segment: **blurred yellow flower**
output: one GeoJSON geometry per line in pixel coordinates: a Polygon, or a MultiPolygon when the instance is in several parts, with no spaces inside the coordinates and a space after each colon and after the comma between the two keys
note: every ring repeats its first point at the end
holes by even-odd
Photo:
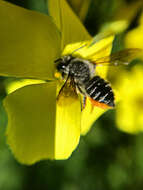
{"type": "MultiPolygon", "coordinates": [[[[137,27],[134,29],[128,32],[125,39],[125,43],[126,47],[134,47],[143,49],[143,14],[142,12],[141,18],[140,18],[138,27],[137,27]]],[[[141,57],[143,60],[143,53],[141,57]]]]}
{"type": "Polygon", "coordinates": [[[143,5],[143,1],[142,0],[138,0],[130,3],[128,3],[124,1],[120,1],[118,2],[118,6],[116,7],[116,11],[114,15],[113,16],[112,20],[103,24],[100,30],[100,32],[102,32],[112,34],[110,33],[118,34],[124,32],[128,28],[130,24],[136,16],[140,9],[143,5]]]}
{"type": "MultiPolygon", "coordinates": [[[[27,10],[2,1],[0,1],[0,16],[1,20],[0,25],[0,39],[1,43],[0,50],[0,76],[12,76],[20,78],[27,78],[27,80],[15,87],[12,87],[11,93],[4,99],[4,106],[8,115],[7,140],[16,158],[22,163],[31,164],[42,159],[65,159],[69,157],[78,144],[81,132],[83,135],[88,131],[94,121],[105,111],[99,108],[95,108],[91,114],[91,106],[89,102],[83,112],[81,114],[81,105],[77,94],[69,87],[68,91],[73,95],[63,99],[64,104],[56,104],[56,97],[57,91],[60,87],[60,82],[54,77],[55,71],[54,61],[62,55],[70,53],[81,45],[86,40],[90,45],[91,41],[91,37],[79,20],[69,7],[65,0],[49,0],[48,3],[49,12],[51,17],[27,10]]],[[[111,36],[102,40],[90,47],[85,47],[77,52],[83,57],[87,57],[95,51],[97,58],[102,56],[109,55],[112,47],[113,36],[111,36]]],[[[97,72],[103,76],[105,76],[106,70],[99,68],[97,72]]]]}
{"type": "Polygon", "coordinates": [[[141,8],[143,5],[143,1],[141,0],[135,0],[137,1],[128,2],[124,1],[120,1],[118,5],[118,7],[115,15],[114,16],[114,20],[119,21],[119,20],[123,20],[127,22],[129,25],[131,21],[132,23],[132,21],[136,16],[138,12],[141,8]]]}
{"type": "Polygon", "coordinates": [[[119,93],[121,100],[116,106],[116,119],[118,128],[122,130],[123,131],[130,133],[137,133],[141,131],[143,131],[143,82],[142,84],[143,78],[143,66],[141,66],[137,65],[139,66],[134,66],[131,71],[132,72],[126,72],[122,73],[118,81],[119,93]]]}

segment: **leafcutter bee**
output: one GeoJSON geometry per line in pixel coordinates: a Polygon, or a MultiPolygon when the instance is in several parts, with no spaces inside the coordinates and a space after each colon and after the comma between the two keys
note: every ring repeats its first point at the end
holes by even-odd
{"type": "Polygon", "coordinates": [[[127,65],[136,55],[136,54],[141,50],[133,48],[129,48],[131,49],[124,49],[126,50],[119,51],[108,56],[103,57],[96,60],[91,60],[80,58],[82,57],[77,57],[71,54],[70,55],[66,55],[56,60],[57,65],[56,65],[58,72],[60,72],[65,82],[59,93],[58,98],[62,92],[65,87],[70,84],[76,91],[78,90],[83,96],[84,98],[83,108],[85,106],[85,102],[86,98],[89,98],[93,106],[97,106],[101,108],[113,108],[115,105],[115,98],[110,83],[106,81],[102,78],[99,76],[95,74],[96,67],[100,65],[127,65]]]}

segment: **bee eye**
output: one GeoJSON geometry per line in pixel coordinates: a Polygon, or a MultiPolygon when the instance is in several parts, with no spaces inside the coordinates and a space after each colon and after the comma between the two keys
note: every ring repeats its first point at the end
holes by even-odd
{"type": "Polygon", "coordinates": [[[60,71],[65,69],[66,68],[65,64],[61,63],[57,65],[57,70],[60,71]]]}

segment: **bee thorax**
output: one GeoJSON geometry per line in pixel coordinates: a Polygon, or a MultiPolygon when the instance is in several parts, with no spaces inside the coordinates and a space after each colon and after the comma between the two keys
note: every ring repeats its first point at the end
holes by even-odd
{"type": "Polygon", "coordinates": [[[85,63],[87,62],[79,59],[74,59],[74,61],[73,59],[69,65],[69,73],[72,77],[73,75],[73,77],[76,83],[77,82],[79,84],[83,84],[84,82],[84,84],[88,81],[90,80],[91,76],[92,75],[91,70],[89,66],[89,64],[85,63]]]}
{"type": "Polygon", "coordinates": [[[74,57],[70,55],[66,56],[65,56],[60,59],[58,59],[57,69],[62,75],[63,76],[67,75],[72,78],[73,78],[75,83],[78,85],[80,85],[85,86],[88,81],[94,76],[95,72],[95,65],[93,65],[90,61],[83,59],[74,57]]]}

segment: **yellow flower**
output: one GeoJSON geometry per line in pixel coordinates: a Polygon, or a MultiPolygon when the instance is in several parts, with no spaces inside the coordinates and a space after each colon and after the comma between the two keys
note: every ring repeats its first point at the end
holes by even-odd
{"type": "Polygon", "coordinates": [[[118,34],[123,32],[126,31],[130,24],[136,16],[140,9],[143,5],[143,1],[137,0],[139,1],[136,1],[128,3],[124,1],[120,1],[119,0],[118,5],[115,10],[116,10],[114,15],[113,13],[113,18],[109,21],[103,24],[100,30],[100,32],[108,33],[111,34],[111,33],[118,34]]]}
{"type": "Polygon", "coordinates": [[[130,133],[137,133],[141,131],[143,131],[143,83],[142,85],[143,77],[143,67],[138,65],[138,66],[133,67],[131,72],[128,72],[122,73],[118,84],[119,90],[119,94],[121,98],[121,100],[119,104],[117,104],[116,109],[116,119],[118,128],[122,130],[123,131],[130,133]]]}
{"type": "MultiPolygon", "coordinates": [[[[143,14],[142,12],[141,18],[140,18],[138,27],[137,27],[134,29],[128,32],[125,39],[125,43],[126,47],[131,47],[129,48],[133,47],[134,49],[134,47],[143,49],[143,14]]],[[[143,60],[143,53],[141,57],[143,60]]]]}
{"type": "Polygon", "coordinates": [[[125,1],[120,1],[117,8],[116,13],[114,16],[114,20],[118,20],[119,22],[119,20],[126,21],[128,26],[136,16],[140,9],[143,5],[143,4],[142,0],[138,0],[136,1],[128,2],[128,3],[125,1]]]}
{"type": "MultiPolygon", "coordinates": [[[[78,95],[69,88],[68,91],[73,95],[66,98],[63,97],[61,104],[56,104],[56,96],[60,83],[54,76],[55,72],[55,68],[54,61],[62,55],[65,54],[70,53],[82,44],[86,39],[90,45],[91,39],[88,33],[68,5],[65,0],[48,0],[48,9],[50,16],[45,15],[24,9],[2,1],[0,1],[0,39],[1,43],[0,48],[0,75],[5,76],[12,76],[20,78],[27,78],[26,86],[19,88],[8,95],[4,101],[4,106],[8,115],[7,137],[7,141],[11,148],[16,158],[22,163],[31,164],[42,159],[64,159],[68,158],[79,143],[80,133],[85,134],[89,129],[92,123],[105,111],[99,108],[95,108],[91,114],[91,106],[88,100],[86,108],[81,114],[81,107],[78,95]],[[31,81],[30,79],[36,79],[31,81]]],[[[102,40],[90,47],[85,47],[77,52],[84,57],[96,52],[96,56],[97,58],[102,56],[109,55],[112,47],[113,36],[112,36],[102,40]]],[[[105,71],[99,67],[98,73],[105,76],[105,71]]]]}

